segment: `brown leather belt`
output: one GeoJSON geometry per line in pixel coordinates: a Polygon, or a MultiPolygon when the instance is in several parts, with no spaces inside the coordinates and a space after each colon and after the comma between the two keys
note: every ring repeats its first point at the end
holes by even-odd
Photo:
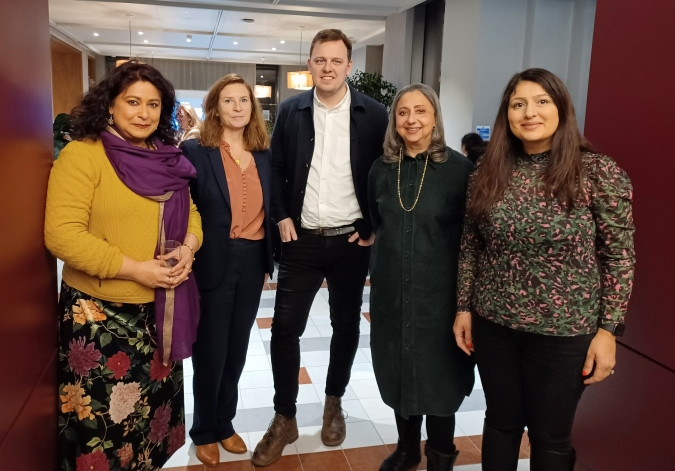
{"type": "Polygon", "coordinates": [[[348,234],[355,232],[357,230],[352,226],[346,226],[348,227],[330,228],[326,228],[310,229],[302,228],[302,231],[306,233],[326,237],[331,237],[348,234]]]}

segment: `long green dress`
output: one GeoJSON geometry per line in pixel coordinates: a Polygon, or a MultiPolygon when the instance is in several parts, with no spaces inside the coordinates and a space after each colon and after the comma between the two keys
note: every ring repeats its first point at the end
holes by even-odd
{"type": "MultiPolygon", "coordinates": [[[[399,201],[398,163],[385,163],[380,159],[374,163],[369,176],[369,206],[376,236],[371,257],[370,273],[371,343],[374,370],[383,401],[404,418],[414,415],[450,416],[456,412],[465,397],[471,393],[474,381],[474,361],[457,347],[452,330],[456,312],[456,291],[459,251],[468,181],[473,165],[467,158],[448,147],[448,160],[440,164],[429,160],[417,206],[410,213],[403,210],[399,201]]],[[[404,156],[400,174],[400,195],[406,209],[412,207],[419,191],[425,164],[425,155],[420,154],[413,158],[404,156]]]]}

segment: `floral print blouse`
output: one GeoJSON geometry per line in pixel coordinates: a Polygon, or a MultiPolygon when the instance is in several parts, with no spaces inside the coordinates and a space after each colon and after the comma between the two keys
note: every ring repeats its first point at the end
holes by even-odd
{"type": "Polygon", "coordinates": [[[626,173],[610,158],[605,155],[582,153],[584,172],[584,194],[572,211],[544,193],[542,173],[549,159],[549,153],[519,156],[510,183],[502,197],[482,220],[477,221],[466,215],[459,264],[458,311],[472,311],[491,321],[514,329],[546,335],[569,336],[594,333],[598,323],[623,323],[632,287],[635,263],[632,208],[632,186],[626,173]]]}

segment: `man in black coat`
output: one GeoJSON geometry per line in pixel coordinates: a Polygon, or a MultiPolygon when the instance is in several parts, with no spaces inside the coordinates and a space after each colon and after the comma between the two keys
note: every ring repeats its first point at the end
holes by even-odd
{"type": "Polygon", "coordinates": [[[358,347],[363,290],[367,275],[371,245],[374,241],[367,201],[367,180],[371,165],[380,156],[388,120],[387,111],[381,104],[349,87],[345,81],[352,68],[350,40],[340,30],[323,30],[313,38],[308,65],[316,88],[286,100],[280,105],[272,138],[272,218],[278,225],[282,243],[282,249],[271,341],[271,353],[275,390],[275,417],[267,432],[255,449],[252,462],[257,466],[268,466],[280,457],[285,446],[297,439],[296,405],[300,359],[300,337],[304,331],[312,303],[325,277],[330,295],[330,316],[333,329],[326,386],[326,396],[321,437],[325,446],[339,446],[344,440],[347,432],[340,402],[349,382],[352,364],[358,347]]]}

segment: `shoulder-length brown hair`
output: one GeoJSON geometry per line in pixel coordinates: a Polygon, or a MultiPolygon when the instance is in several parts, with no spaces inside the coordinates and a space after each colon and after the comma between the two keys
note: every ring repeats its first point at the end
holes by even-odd
{"type": "Polygon", "coordinates": [[[218,115],[220,93],[227,86],[233,84],[243,84],[247,88],[252,107],[250,120],[244,131],[244,144],[247,151],[262,151],[269,148],[270,140],[262,113],[261,107],[250,86],[239,74],[228,74],[214,83],[204,101],[203,108],[204,120],[201,126],[199,141],[202,146],[214,148],[219,147],[222,141],[223,126],[218,115]]]}
{"type": "Polygon", "coordinates": [[[396,128],[396,111],[401,97],[407,93],[415,91],[420,91],[429,101],[434,109],[435,117],[435,125],[431,135],[431,142],[427,152],[430,159],[434,162],[441,163],[447,161],[448,157],[444,135],[444,129],[440,103],[437,94],[432,88],[427,85],[419,83],[415,83],[401,89],[394,98],[390,111],[390,115],[387,129],[385,134],[383,162],[388,163],[393,163],[398,162],[401,152],[405,152],[404,142],[396,128]]]}
{"type": "Polygon", "coordinates": [[[494,124],[492,137],[474,175],[470,199],[467,205],[467,210],[472,217],[479,218],[485,215],[489,210],[502,196],[509,183],[517,157],[524,152],[523,144],[511,131],[508,116],[509,102],[518,84],[524,81],[537,83],[549,94],[558,110],[559,124],[554,134],[548,163],[543,172],[543,179],[546,193],[559,201],[569,209],[573,208],[577,199],[581,196],[583,175],[581,153],[592,150],[591,146],[579,131],[573,103],[565,84],[555,75],[546,69],[532,68],[514,75],[505,88],[494,124]]]}

